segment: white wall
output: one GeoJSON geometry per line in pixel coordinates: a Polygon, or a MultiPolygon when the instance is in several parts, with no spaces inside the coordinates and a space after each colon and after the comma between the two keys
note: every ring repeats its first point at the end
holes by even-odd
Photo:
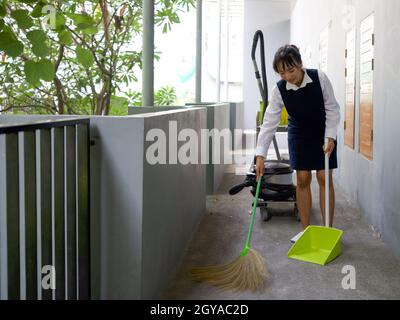
{"type": "MultiPolygon", "coordinates": [[[[293,10],[291,18],[291,42],[301,46],[303,53],[306,48],[311,48],[311,67],[317,67],[319,56],[318,52],[319,34],[324,27],[330,25],[329,36],[328,75],[332,82],[338,102],[341,106],[342,120],[339,131],[338,142],[339,169],[335,176],[341,187],[345,190],[367,219],[382,235],[384,240],[396,254],[400,255],[400,205],[398,199],[400,192],[400,151],[398,139],[400,132],[399,120],[400,116],[398,93],[400,66],[397,58],[400,54],[400,25],[398,21],[400,14],[400,0],[356,0],[352,1],[340,0],[298,0],[293,10]],[[359,33],[360,22],[374,11],[375,15],[375,60],[374,83],[374,143],[373,160],[369,161],[359,153],[358,132],[359,110],[358,86],[356,102],[356,133],[355,138],[356,144],[355,151],[344,146],[344,132],[343,128],[345,97],[345,80],[344,76],[345,62],[345,34],[352,23],[356,25],[357,31],[357,64],[359,60],[359,33]]],[[[357,84],[359,85],[359,72],[357,68],[357,84]]]]}
{"type": "MultiPolygon", "coordinates": [[[[268,1],[244,0],[244,49],[243,72],[244,123],[244,129],[255,129],[256,123],[256,116],[261,98],[254,72],[254,69],[251,58],[251,52],[254,34],[258,30],[263,31],[265,42],[265,51],[267,72],[268,84],[270,90],[279,79],[273,70],[272,65],[273,58],[276,51],[279,47],[289,42],[290,30],[290,17],[291,5],[289,1],[268,1]]],[[[259,49],[256,55],[259,68],[261,68],[261,63],[259,49]]]]}

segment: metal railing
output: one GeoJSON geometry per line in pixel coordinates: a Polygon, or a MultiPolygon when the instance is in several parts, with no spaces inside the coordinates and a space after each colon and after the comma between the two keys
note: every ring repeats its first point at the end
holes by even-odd
{"type": "Polygon", "coordinates": [[[66,120],[39,121],[35,123],[24,124],[0,125],[0,299],[26,299],[30,300],[43,299],[90,299],[90,245],[89,138],[89,118],[70,118],[66,120]]]}

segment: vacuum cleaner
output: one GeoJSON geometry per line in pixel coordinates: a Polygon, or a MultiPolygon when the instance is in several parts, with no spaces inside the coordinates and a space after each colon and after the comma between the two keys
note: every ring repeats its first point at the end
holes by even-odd
{"type": "MultiPolygon", "coordinates": [[[[277,160],[265,160],[265,169],[257,206],[260,210],[261,217],[263,221],[270,221],[272,214],[268,204],[272,202],[290,202],[294,204],[293,213],[299,222],[299,213],[296,202],[296,187],[293,183],[293,178],[294,170],[292,169],[288,160],[282,160],[275,136],[274,135],[273,142],[277,160]]],[[[268,89],[265,62],[264,38],[262,31],[257,31],[254,37],[252,51],[251,55],[255,71],[256,78],[263,102],[262,119],[264,119],[266,109],[268,105],[268,89]],[[260,75],[256,59],[256,50],[259,40],[260,42],[261,64],[262,71],[260,75]]],[[[237,194],[246,188],[250,187],[252,195],[255,196],[257,183],[256,180],[256,156],[252,165],[247,174],[244,182],[230,189],[229,194],[233,195],[237,194]]],[[[257,139],[259,134],[261,122],[257,127],[257,139]]]]}

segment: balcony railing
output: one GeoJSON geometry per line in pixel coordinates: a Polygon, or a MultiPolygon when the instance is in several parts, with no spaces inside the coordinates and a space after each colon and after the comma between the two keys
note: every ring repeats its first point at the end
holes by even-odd
{"type": "Polygon", "coordinates": [[[89,154],[89,119],[79,118],[71,118],[67,120],[43,121],[15,124],[0,125],[0,299],[90,299],[90,243],[89,154]]]}

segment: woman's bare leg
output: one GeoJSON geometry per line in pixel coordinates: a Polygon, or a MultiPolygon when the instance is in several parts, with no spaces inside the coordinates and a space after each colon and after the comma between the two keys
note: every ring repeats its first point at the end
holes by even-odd
{"type": "Polygon", "coordinates": [[[297,183],[296,196],[297,206],[299,210],[301,219],[301,223],[303,230],[307,228],[310,224],[310,216],[312,203],[311,190],[311,182],[312,178],[311,171],[297,171],[296,176],[297,174],[297,183]]]}

